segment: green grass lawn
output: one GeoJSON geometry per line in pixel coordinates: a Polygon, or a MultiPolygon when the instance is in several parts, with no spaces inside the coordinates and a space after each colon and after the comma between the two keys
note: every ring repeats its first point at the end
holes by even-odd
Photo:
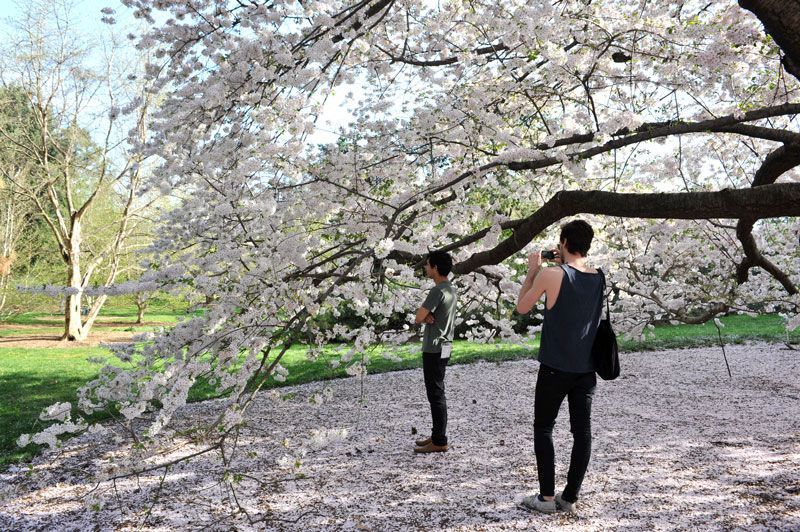
{"type": "MultiPolygon", "coordinates": [[[[95,323],[93,331],[114,332],[147,332],[156,330],[162,327],[176,324],[179,320],[188,318],[186,312],[169,309],[155,309],[146,313],[144,323],[136,326],[136,311],[131,309],[104,309],[101,315],[95,323]]],[[[41,312],[30,312],[14,316],[0,323],[0,338],[15,336],[60,336],[64,330],[64,321],[62,316],[41,312]]]]}
{"type": "MultiPolygon", "coordinates": [[[[789,341],[793,343],[800,341],[800,329],[796,329],[787,335],[783,321],[778,315],[763,315],[755,317],[744,315],[733,315],[720,318],[724,326],[721,330],[722,338],[725,343],[742,343],[747,341],[760,340],[775,342],[789,341]]],[[[621,341],[621,350],[651,350],[711,345],[716,345],[719,341],[717,329],[712,321],[701,325],[691,325],[683,324],[658,326],[653,331],[653,336],[641,342],[635,341],[621,341]]]]}
{"type": "MultiPolygon", "coordinates": [[[[27,312],[10,317],[1,323],[6,326],[13,325],[21,325],[43,327],[52,327],[59,330],[63,329],[64,321],[63,316],[42,312],[27,312]]],[[[187,313],[183,311],[164,308],[156,308],[145,313],[144,319],[145,323],[173,324],[187,317],[187,313]]],[[[135,309],[120,309],[116,308],[108,309],[104,308],[96,323],[101,324],[105,321],[134,326],[136,319],[135,309]]]]}
{"type": "Polygon", "coordinates": [[[69,401],[75,403],[77,389],[98,374],[98,367],[86,361],[89,356],[109,356],[107,348],[55,348],[30,349],[0,348],[0,467],[32,456],[33,450],[16,448],[15,440],[20,434],[37,432],[43,428],[37,417],[42,409],[55,402],[69,401]]]}
{"type": "MultiPolygon", "coordinates": [[[[96,356],[112,358],[106,348],[44,348],[40,349],[0,348],[0,467],[30,458],[37,449],[16,449],[15,440],[20,434],[37,431],[41,425],[37,418],[42,409],[55,402],[67,401],[75,403],[75,390],[97,375],[98,367],[88,362],[86,358],[96,356]]],[[[340,346],[328,346],[316,361],[306,359],[306,349],[301,346],[294,347],[285,354],[281,364],[290,371],[285,383],[270,381],[268,387],[285,386],[346,376],[344,364],[334,370],[330,363],[341,355],[340,346]]],[[[621,341],[622,351],[665,349],[718,344],[717,329],[713,324],[699,325],[681,325],[656,327],[652,337],[642,342],[621,341]]],[[[779,316],[731,316],[723,318],[723,340],[727,343],[739,343],[750,340],[783,341],[800,342],[800,330],[796,330],[788,338],[779,316]]],[[[497,361],[533,358],[538,347],[538,340],[526,346],[513,346],[506,344],[483,345],[458,340],[454,346],[452,364],[475,362],[479,360],[497,361]]],[[[373,373],[421,367],[418,345],[412,345],[400,353],[400,361],[387,360],[376,353],[370,356],[369,371],[373,373]]],[[[208,398],[214,392],[207,384],[200,383],[190,391],[190,400],[196,401],[208,398]]],[[[156,314],[147,315],[147,321],[175,322],[185,315],[177,313],[156,314]]],[[[41,316],[29,316],[16,323],[38,323],[50,326],[41,316]]],[[[120,312],[119,319],[133,321],[136,315],[120,312]]],[[[26,329],[24,333],[43,334],[38,329],[26,329]]]]}

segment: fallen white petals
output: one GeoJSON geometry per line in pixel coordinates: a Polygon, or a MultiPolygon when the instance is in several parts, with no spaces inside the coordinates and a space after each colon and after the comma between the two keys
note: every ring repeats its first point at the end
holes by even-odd
{"type": "MultiPolygon", "coordinates": [[[[284,388],[278,409],[274,392],[263,393],[247,414],[225,484],[220,484],[222,469],[219,454],[209,453],[170,468],[146,526],[141,521],[160,486],[162,470],[103,484],[87,498],[94,477],[185,456],[202,448],[177,439],[160,442],[169,453],[157,459],[153,452],[132,449],[130,440],[115,444],[112,424],[108,435],[87,433],[65,443],[63,450],[36,458],[33,467],[13,467],[0,476],[0,529],[159,529],[316,530],[339,529],[376,530],[528,530],[797,529],[800,521],[800,355],[779,345],[727,345],[733,380],[729,380],[720,349],[711,348],[622,354],[622,376],[614,382],[599,382],[594,402],[592,459],[584,485],[578,516],[528,514],[515,506],[524,495],[538,492],[533,442],[533,399],[538,363],[529,361],[449,366],[446,374],[451,452],[424,456],[413,455],[413,439],[426,435],[431,422],[420,369],[365,377],[363,398],[358,378],[284,388]],[[244,512],[238,510],[227,486],[231,485],[244,512]],[[321,393],[327,397],[320,405],[310,399],[321,393]]],[[[566,404],[556,424],[557,488],[563,488],[571,442],[566,404]]],[[[212,401],[181,407],[175,433],[219,414],[222,403],[212,401]]]]}

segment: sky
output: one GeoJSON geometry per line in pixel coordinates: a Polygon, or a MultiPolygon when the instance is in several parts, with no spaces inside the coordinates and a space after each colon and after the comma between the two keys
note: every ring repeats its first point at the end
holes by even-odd
{"type": "MultiPolygon", "coordinates": [[[[83,35],[95,35],[106,30],[106,25],[100,21],[102,16],[101,11],[104,7],[112,7],[117,12],[116,17],[119,27],[127,29],[135,29],[136,21],[131,12],[117,0],[67,0],[73,7],[74,21],[77,28],[83,35]]],[[[22,0],[0,0],[0,12],[1,26],[4,34],[9,31],[9,19],[15,19],[21,17],[30,2],[22,0]]]]}
{"type": "MultiPolygon", "coordinates": [[[[77,32],[90,38],[106,38],[112,30],[123,37],[129,33],[139,34],[143,29],[141,23],[133,17],[132,10],[128,9],[117,0],[65,0],[71,5],[72,22],[77,32]],[[112,28],[100,20],[104,15],[100,11],[106,7],[110,7],[115,10],[116,23],[112,28]]],[[[310,145],[335,142],[339,136],[335,132],[342,126],[346,126],[352,119],[352,115],[346,108],[345,94],[351,90],[347,87],[339,87],[326,101],[321,115],[317,121],[318,129],[307,139],[310,145]]],[[[22,0],[0,0],[0,42],[12,42],[15,29],[14,21],[22,18],[29,2],[22,0]]],[[[123,44],[134,59],[136,52],[133,41],[123,38],[123,44]]],[[[97,61],[103,61],[99,55],[97,61]]]]}

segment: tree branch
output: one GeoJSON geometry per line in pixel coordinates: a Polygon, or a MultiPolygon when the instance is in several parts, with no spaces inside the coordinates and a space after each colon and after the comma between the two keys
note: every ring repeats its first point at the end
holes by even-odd
{"type": "MultiPolygon", "coordinates": [[[[431,67],[451,65],[459,62],[459,58],[455,56],[437,60],[418,60],[407,57],[404,55],[394,55],[391,51],[379,46],[375,46],[382,52],[387,55],[392,62],[399,62],[415,66],[431,67]]],[[[490,45],[472,50],[472,53],[476,55],[485,55],[508,50],[508,47],[502,43],[494,45],[490,45]]]]}
{"type": "MultiPolygon", "coordinates": [[[[736,279],[739,284],[745,283],[749,278],[749,270],[754,267],[761,267],[779,281],[789,294],[795,294],[799,291],[787,274],[780,270],[777,266],[762,255],[752,234],[752,230],[758,218],[753,217],[739,219],[736,229],[736,234],[742,245],[746,257],[736,266],[736,279]]],[[[782,174],[800,165],[800,145],[784,145],[769,154],[766,158],[754,177],[752,187],[759,188],[773,184],[782,174]]]]}
{"type": "Polygon", "coordinates": [[[557,193],[538,210],[520,223],[511,236],[491,249],[474,254],[466,260],[455,265],[453,271],[458,274],[469,273],[482,266],[499,263],[525,247],[532,239],[554,223],[565,217],[583,213],[632,218],[653,219],[696,219],[725,218],[738,219],[744,217],[766,218],[788,216],[800,216],[800,182],[767,185],[749,189],[726,189],[714,192],[663,193],[635,194],[598,191],[562,191],[557,193]]]}
{"type": "Polygon", "coordinates": [[[800,80],[800,3],[796,0],[739,0],[739,5],[744,9],[751,11],[763,23],[765,32],[769,34],[784,53],[782,63],[786,71],[800,80]]]}
{"type": "MultiPolygon", "coordinates": [[[[770,135],[772,140],[784,142],[800,142],[800,134],[784,133],[772,129],[754,126],[742,126],[742,122],[757,120],[777,116],[800,114],[800,102],[762,108],[748,112],[739,117],[731,115],[695,122],[671,121],[644,124],[632,130],[626,127],[618,130],[612,134],[613,139],[603,144],[587,149],[566,154],[568,158],[574,160],[585,159],[633,144],[668,136],[694,133],[727,132],[743,134],[756,133],[760,136],[770,135]]],[[[479,167],[465,171],[448,181],[424,190],[411,197],[397,209],[392,221],[402,212],[414,206],[422,197],[428,198],[468,178],[478,176],[494,168],[505,166],[514,171],[539,169],[560,164],[563,158],[544,155],[538,159],[515,161],[493,160],[479,167]]],[[[588,143],[596,138],[597,133],[585,133],[559,139],[553,144],[538,144],[533,147],[542,151],[557,147],[588,143]]]]}

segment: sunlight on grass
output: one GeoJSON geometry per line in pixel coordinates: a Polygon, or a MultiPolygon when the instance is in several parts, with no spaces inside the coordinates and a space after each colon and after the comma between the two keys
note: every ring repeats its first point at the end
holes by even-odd
{"type": "MultiPolygon", "coordinates": [[[[30,458],[37,450],[28,448],[20,451],[14,443],[19,434],[35,431],[40,427],[38,416],[42,409],[55,402],[75,402],[76,389],[97,376],[100,367],[88,362],[88,357],[101,357],[113,363],[118,363],[108,350],[100,347],[0,348],[0,467],[30,458]]],[[[290,371],[284,384],[271,379],[264,386],[270,388],[347,377],[346,366],[361,361],[357,359],[334,368],[333,363],[350,347],[336,344],[326,347],[316,360],[308,360],[305,346],[295,346],[288,350],[280,363],[290,371]]],[[[620,341],[622,351],[670,349],[718,344],[717,330],[712,322],[702,325],[669,325],[657,327],[650,338],[640,341],[620,341]]],[[[723,342],[738,343],[752,340],[800,342],[800,329],[787,336],[780,317],[772,315],[754,317],[739,315],[723,317],[723,342]]],[[[452,364],[471,363],[480,360],[497,361],[534,358],[539,344],[537,338],[523,347],[506,344],[478,344],[461,340],[454,344],[452,364]]],[[[376,373],[421,367],[420,344],[409,344],[397,353],[400,359],[396,361],[382,357],[377,348],[369,356],[368,372],[376,373]]],[[[53,334],[48,326],[14,329],[13,325],[43,324],[57,320],[52,316],[27,314],[17,317],[0,328],[0,337],[11,335],[14,330],[30,336],[53,334]]],[[[188,316],[177,312],[148,313],[145,326],[135,327],[136,332],[155,329],[146,322],[176,322],[188,316]]],[[[190,391],[191,402],[206,399],[215,395],[213,387],[201,380],[190,391]]],[[[114,321],[135,320],[135,311],[118,311],[114,321]]],[[[115,330],[127,330],[116,326],[115,330]]]]}

